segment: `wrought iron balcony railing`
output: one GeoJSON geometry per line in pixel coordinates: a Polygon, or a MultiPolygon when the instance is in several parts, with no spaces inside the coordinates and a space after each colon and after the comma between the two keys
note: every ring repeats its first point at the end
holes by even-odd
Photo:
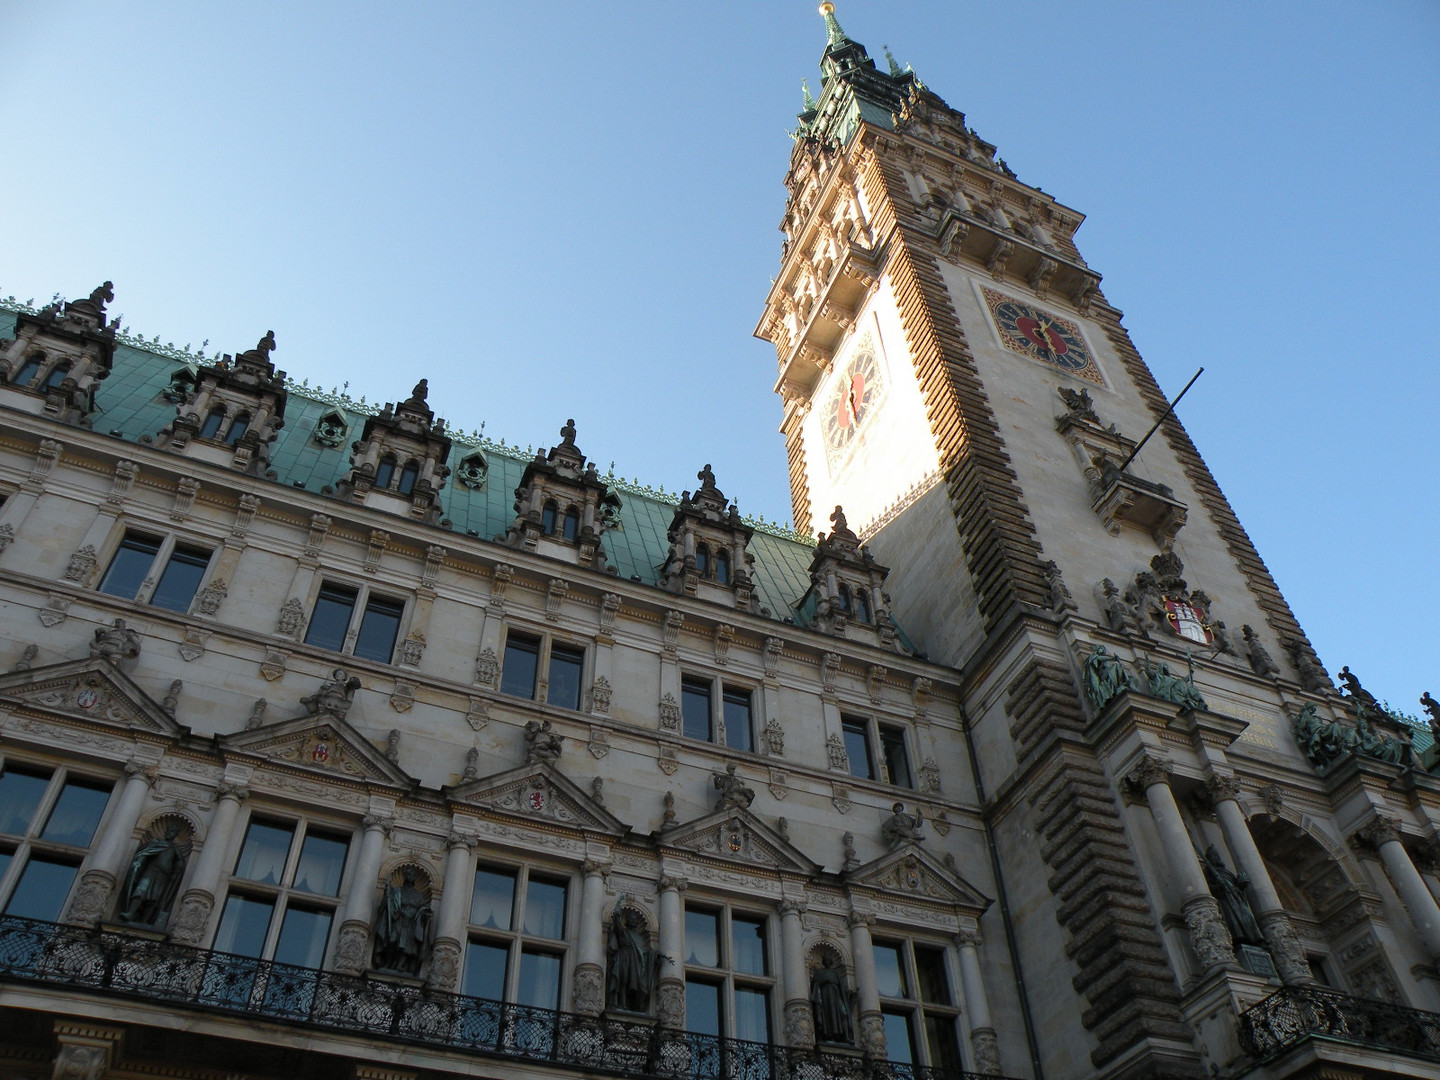
{"type": "Polygon", "coordinates": [[[1440,1061],[1440,1015],[1375,1000],[1362,999],[1319,988],[1286,987],[1241,1013],[1241,1031],[1247,1050],[1262,1062],[1309,1039],[1322,1039],[1440,1061]]]}
{"type": "Polygon", "coordinates": [[[0,916],[0,980],[34,982],[346,1033],[510,1059],[524,1059],[614,1076],[712,1080],[1004,1080],[979,1074],[868,1060],[857,1054],[802,1050],[662,1028],[643,1021],[591,1017],[441,992],[402,983],[352,976],[199,949],[104,930],[68,926],[0,916]]]}

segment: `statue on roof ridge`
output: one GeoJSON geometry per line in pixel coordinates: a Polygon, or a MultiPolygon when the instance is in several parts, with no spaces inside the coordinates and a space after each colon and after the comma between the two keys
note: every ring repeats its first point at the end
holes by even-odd
{"type": "Polygon", "coordinates": [[[706,463],[702,469],[696,474],[698,479],[702,481],[702,489],[713,489],[716,485],[715,475],[710,463],[706,463]]]}
{"type": "Polygon", "coordinates": [[[273,329],[269,330],[259,341],[256,346],[256,351],[260,353],[268,360],[270,352],[276,348],[276,341],[273,329]]]}
{"type": "Polygon", "coordinates": [[[567,445],[574,446],[577,432],[574,419],[572,418],[567,420],[565,425],[559,430],[562,437],[562,444],[567,445]]]}
{"type": "Polygon", "coordinates": [[[426,401],[428,394],[428,378],[422,378],[415,386],[410,397],[407,401],[407,404],[420,404],[426,401]]]}
{"type": "Polygon", "coordinates": [[[837,505],[834,511],[830,516],[830,520],[834,526],[836,531],[848,531],[848,522],[841,506],[837,505]]]}
{"type": "Polygon", "coordinates": [[[91,292],[88,301],[103,312],[105,305],[114,300],[113,282],[107,280],[91,292]]]}

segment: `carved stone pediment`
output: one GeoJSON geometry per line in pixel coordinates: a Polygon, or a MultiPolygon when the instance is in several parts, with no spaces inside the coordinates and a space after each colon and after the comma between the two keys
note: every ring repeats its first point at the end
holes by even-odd
{"type": "Polygon", "coordinates": [[[591,795],[550,765],[536,761],[502,773],[480,778],[446,789],[447,796],[454,802],[477,806],[496,812],[532,821],[540,820],[581,829],[597,831],[618,837],[628,833],[630,828],[595,801],[591,795]]]}
{"type": "Polygon", "coordinates": [[[754,814],[739,807],[728,807],[670,829],[659,838],[662,849],[694,854],[753,867],[812,876],[821,868],[754,814]]]}
{"type": "Polygon", "coordinates": [[[70,661],[0,676],[0,699],[17,706],[70,716],[93,722],[148,731],[170,736],[188,734],[188,728],[178,723],[156,702],[118,668],[100,658],[70,661]]]}
{"type": "Polygon", "coordinates": [[[882,856],[851,871],[847,876],[853,887],[876,890],[892,899],[909,898],[952,905],[978,916],[993,902],[923,848],[908,846],[882,856]]]}
{"type": "Polygon", "coordinates": [[[301,717],[223,736],[218,739],[222,751],[230,755],[241,753],[278,762],[313,773],[351,780],[384,784],[408,789],[415,786],[415,781],[345,721],[322,715],[301,717]]]}

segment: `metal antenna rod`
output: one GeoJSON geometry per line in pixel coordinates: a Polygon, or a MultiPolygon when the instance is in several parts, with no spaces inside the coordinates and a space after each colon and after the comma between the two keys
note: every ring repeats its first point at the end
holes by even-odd
{"type": "Polygon", "coordinates": [[[1174,410],[1181,399],[1203,372],[1205,368],[1201,367],[1176,397],[1168,406],[1165,412],[1155,423],[1130,454],[1120,466],[1118,471],[1123,472],[1163,422],[1174,410]]]}

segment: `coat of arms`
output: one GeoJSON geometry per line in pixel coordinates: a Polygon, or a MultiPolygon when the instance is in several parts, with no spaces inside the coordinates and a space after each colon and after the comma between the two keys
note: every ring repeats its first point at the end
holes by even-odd
{"type": "Polygon", "coordinates": [[[1213,640],[1213,634],[1206,620],[1207,613],[1203,609],[1181,600],[1163,598],[1162,603],[1167,623],[1173,632],[1183,638],[1201,645],[1210,645],[1213,640]]]}

